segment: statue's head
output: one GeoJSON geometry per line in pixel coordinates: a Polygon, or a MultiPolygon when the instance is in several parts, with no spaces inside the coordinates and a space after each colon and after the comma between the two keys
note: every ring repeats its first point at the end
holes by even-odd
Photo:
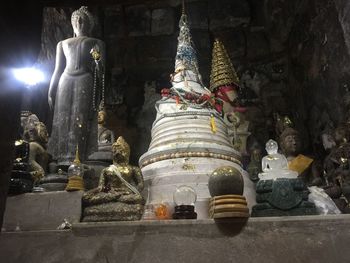
{"type": "Polygon", "coordinates": [[[37,122],[27,130],[27,140],[29,140],[31,142],[36,142],[42,145],[45,145],[48,141],[48,133],[45,124],[39,121],[40,122],[37,122]]]}
{"type": "Polygon", "coordinates": [[[101,126],[105,125],[106,121],[106,117],[107,115],[106,111],[102,110],[101,109],[98,113],[98,124],[103,125],[101,126]]]}
{"type": "Polygon", "coordinates": [[[350,136],[349,126],[345,124],[340,124],[334,131],[334,139],[337,145],[344,143],[349,142],[350,136]]]}
{"type": "Polygon", "coordinates": [[[23,130],[24,128],[23,134],[23,138],[28,141],[36,141],[37,136],[37,132],[36,125],[40,122],[38,118],[35,114],[31,114],[23,121],[24,125],[23,130]]]}
{"type": "Polygon", "coordinates": [[[269,139],[266,144],[265,147],[266,151],[269,155],[272,154],[277,154],[278,150],[278,146],[277,142],[271,139],[269,139]]]}
{"type": "Polygon", "coordinates": [[[300,153],[301,149],[301,143],[300,136],[298,131],[294,129],[289,127],[284,130],[280,136],[280,146],[282,151],[287,157],[290,156],[294,156],[300,153]]]}
{"type": "Polygon", "coordinates": [[[293,127],[293,123],[290,118],[286,115],[282,116],[278,113],[274,113],[274,117],[276,124],[276,132],[277,136],[280,136],[283,131],[288,128],[292,128],[293,127]]]}
{"type": "Polygon", "coordinates": [[[74,32],[75,35],[89,35],[91,32],[95,24],[95,21],[93,15],[89,12],[87,7],[86,6],[82,6],[77,10],[72,13],[71,20],[72,25],[74,32]]]}
{"type": "Polygon", "coordinates": [[[117,163],[124,162],[128,163],[129,162],[130,152],[130,147],[123,137],[121,135],[115,142],[112,146],[113,161],[117,163]]]}

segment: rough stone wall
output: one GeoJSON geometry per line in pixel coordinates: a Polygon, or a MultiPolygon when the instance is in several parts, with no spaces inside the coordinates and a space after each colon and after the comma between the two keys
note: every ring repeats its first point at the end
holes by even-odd
{"type": "Polygon", "coordinates": [[[322,157],[323,150],[320,138],[322,133],[328,133],[341,122],[345,121],[347,117],[346,106],[348,103],[350,82],[349,37],[349,19],[346,15],[349,11],[349,4],[347,1],[335,0],[311,0],[309,1],[300,1],[304,6],[302,13],[295,22],[289,37],[290,72],[289,77],[289,82],[292,99],[294,97],[296,113],[300,121],[307,129],[310,140],[309,149],[322,157]]]}

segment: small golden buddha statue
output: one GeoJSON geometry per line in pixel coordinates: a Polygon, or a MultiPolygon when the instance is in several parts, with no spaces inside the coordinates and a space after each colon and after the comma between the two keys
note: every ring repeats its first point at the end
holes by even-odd
{"type": "Polygon", "coordinates": [[[114,221],[139,220],[141,217],[143,212],[144,200],[140,192],[144,189],[144,182],[140,168],[129,164],[130,148],[129,146],[123,137],[119,137],[116,142],[112,145],[113,164],[102,170],[98,187],[87,192],[83,196],[83,204],[85,207],[83,214],[83,221],[114,221]]]}

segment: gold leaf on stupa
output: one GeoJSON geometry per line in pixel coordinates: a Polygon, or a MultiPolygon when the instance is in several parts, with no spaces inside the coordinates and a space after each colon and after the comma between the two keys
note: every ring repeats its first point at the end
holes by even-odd
{"type": "Polygon", "coordinates": [[[226,50],[223,44],[217,39],[214,42],[212,54],[212,65],[210,79],[210,90],[213,91],[217,88],[221,86],[229,85],[234,83],[238,84],[239,80],[236,72],[234,68],[226,50]]]}

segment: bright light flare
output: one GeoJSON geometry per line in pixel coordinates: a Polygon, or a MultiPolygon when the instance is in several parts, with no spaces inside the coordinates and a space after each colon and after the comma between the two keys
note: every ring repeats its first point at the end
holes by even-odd
{"type": "Polygon", "coordinates": [[[39,83],[44,81],[45,78],[43,72],[35,68],[31,67],[29,68],[24,68],[14,69],[12,70],[14,77],[18,80],[22,82],[28,86],[33,86],[39,83]]]}

